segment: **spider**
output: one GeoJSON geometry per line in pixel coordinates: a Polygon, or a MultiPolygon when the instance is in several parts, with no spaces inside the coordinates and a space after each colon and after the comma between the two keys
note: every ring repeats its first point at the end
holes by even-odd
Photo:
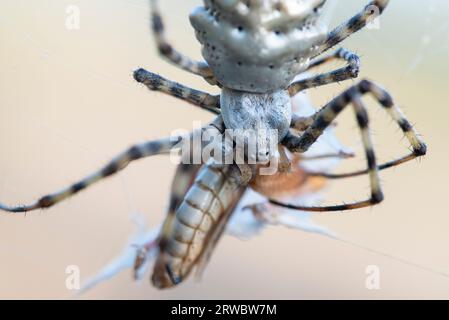
{"type": "MultiPolygon", "coordinates": [[[[209,83],[221,87],[221,94],[216,96],[190,88],[140,68],[134,72],[134,79],[151,90],[163,92],[216,114],[216,119],[199,131],[222,141],[227,130],[275,130],[277,157],[270,157],[275,152],[267,147],[267,138],[261,138],[263,147],[254,154],[245,153],[245,160],[254,159],[256,164],[242,163],[223,164],[212,161],[212,157],[202,159],[200,165],[180,164],[173,188],[168,213],[157,241],[159,251],[152,278],[153,284],[159,288],[173,287],[183,281],[195,267],[202,270],[243,192],[247,186],[264,193],[267,187],[295,173],[289,172],[290,160],[286,153],[301,154],[309,149],[347,106],[352,106],[362,138],[368,169],[342,174],[313,173],[329,178],[342,178],[367,174],[370,180],[371,194],[367,200],[342,205],[315,207],[299,206],[272,200],[272,204],[291,209],[319,212],[328,211],[344,211],[376,205],[384,199],[378,175],[379,171],[398,165],[426,154],[426,145],[384,88],[368,80],[363,80],[350,87],[309,117],[301,117],[292,112],[290,98],[301,91],[359,77],[360,59],[356,54],[342,48],[327,56],[321,55],[364,27],[388,6],[389,0],[373,0],[360,12],[329,33],[317,22],[325,0],[205,0],[203,6],[194,10],[189,17],[201,46],[205,62],[194,61],[175,50],[165,37],[163,21],[156,0],[151,0],[152,16],[152,28],[160,54],[170,62],[184,70],[202,77],[209,83]],[[412,147],[411,153],[395,160],[378,165],[370,136],[368,112],[362,99],[366,94],[371,94],[402,130],[412,147]],[[344,67],[327,73],[315,75],[299,81],[292,81],[296,76],[333,60],[340,60],[346,63],[344,67]],[[258,171],[276,159],[280,170],[276,175],[262,177],[258,171]]],[[[0,204],[1,211],[24,212],[51,207],[95,183],[120,171],[133,161],[178,149],[184,141],[191,142],[193,133],[186,138],[182,136],[164,138],[133,146],[119,155],[100,170],[58,192],[44,196],[32,204],[23,206],[8,206],[0,204]]],[[[144,246],[137,256],[135,270],[145,261],[148,248],[144,246]]]]}

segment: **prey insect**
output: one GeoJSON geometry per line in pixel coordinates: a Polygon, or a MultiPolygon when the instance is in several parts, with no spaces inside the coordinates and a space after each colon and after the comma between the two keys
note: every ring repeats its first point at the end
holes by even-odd
{"type": "MultiPolygon", "coordinates": [[[[336,178],[368,174],[372,191],[367,200],[341,205],[317,207],[299,206],[270,199],[272,204],[291,209],[320,212],[350,210],[379,204],[384,199],[379,180],[379,171],[405,162],[425,154],[426,146],[385,89],[369,80],[363,80],[347,89],[310,117],[302,117],[292,112],[291,97],[307,89],[356,78],[359,72],[360,60],[358,56],[342,48],[322,58],[324,53],[367,25],[379,13],[383,13],[389,0],[376,0],[371,2],[360,12],[329,33],[319,22],[320,12],[326,0],[205,0],[204,5],[194,10],[189,18],[202,48],[202,52],[205,62],[194,61],[176,50],[165,37],[163,21],[156,0],[152,0],[152,28],[160,54],[170,62],[187,71],[202,77],[209,83],[221,87],[221,95],[214,96],[166,79],[143,69],[135,70],[134,79],[152,90],[163,92],[216,114],[216,119],[200,130],[222,142],[228,129],[261,132],[277,132],[272,136],[257,135],[256,153],[244,152],[245,163],[217,163],[211,156],[203,158],[201,164],[180,164],[174,181],[169,210],[156,244],[151,243],[141,249],[136,260],[136,270],[144,262],[148,248],[155,245],[159,250],[152,278],[153,284],[159,288],[173,287],[183,281],[195,267],[203,269],[231,214],[246,188],[252,188],[268,197],[272,196],[272,188],[300,185],[307,176],[303,171],[288,170],[295,157],[308,151],[347,106],[351,106],[355,114],[365,151],[367,169],[332,177],[336,178]],[[412,147],[411,153],[386,164],[377,164],[369,129],[369,120],[363,97],[369,93],[400,127],[412,147]],[[294,82],[296,76],[332,60],[340,60],[346,63],[345,67],[323,74],[319,74],[294,82]],[[277,163],[279,171],[271,176],[262,176],[259,171],[273,162],[277,163]]],[[[51,207],[93,184],[122,170],[130,163],[136,160],[168,152],[179,147],[185,137],[177,136],[148,142],[133,146],[118,156],[100,170],[61,191],[43,197],[29,205],[12,207],[0,204],[0,209],[11,212],[22,212],[51,207]]],[[[217,147],[225,149],[224,142],[217,147]]]]}

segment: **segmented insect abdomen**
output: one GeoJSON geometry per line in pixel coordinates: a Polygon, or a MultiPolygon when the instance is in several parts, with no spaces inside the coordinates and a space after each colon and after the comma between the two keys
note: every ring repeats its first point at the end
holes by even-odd
{"type": "Polygon", "coordinates": [[[216,232],[221,232],[221,227],[227,220],[232,212],[232,208],[240,197],[243,192],[236,179],[240,172],[234,165],[219,167],[211,165],[204,165],[178,209],[167,234],[162,236],[160,253],[155,265],[152,280],[155,286],[161,288],[171,287],[182,281],[191,271],[207,250],[208,246],[214,245],[216,232]]]}

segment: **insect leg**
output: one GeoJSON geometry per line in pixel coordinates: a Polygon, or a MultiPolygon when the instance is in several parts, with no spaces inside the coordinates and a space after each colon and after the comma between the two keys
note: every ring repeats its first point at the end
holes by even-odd
{"type": "Polygon", "coordinates": [[[203,109],[205,109],[215,114],[219,114],[220,98],[219,96],[215,96],[193,89],[187,87],[183,85],[166,79],[156,74],[147,71],[141,68],[134,72],[134,78],[137,82],[142,83],[150,90],[155,91],[159,91],[170,95],[188,102],[203,109]]]}
{"type": "Polygon", "coordinates": [[[351,35],[355,33],[363,28],[369,23],[373,21],[377,16],[383,13],[389,2],[389,0],[374,0],[369,3],[363,10],[353,17],[339,26],[329,33],[326,40],[320,47],[317,52],[315,56],[317,56],[338,44],[351,35]]]}
{"type": "Polygon", "coordinates": [[[347,66],[328,73],[325,73],[292,83],[288,88],[290,96],[294,96],[299,92],[308,89],[350,79],[357,78],[360,70],[360,60],[357,55],[345,49],[341,48],[332,55],[318,60],[317,60],[311,64],[310,68],[320,65],[328,61],[336,59],[341,59],[347,61],[347,66]]]}
{"type": "Polygon", "coordinates": [[[152,31],[155,37],[157,46],[160,54],[170,62],[184,70],[203,77],[207,81],[211,84],[215,85],[217,82],[214,77],[213,72],[206,62],[201,62],[195,61],[185,56],[173,48],[171,44],[167,41],[165,36],[163,20],[159,10],[158,1],[156,0],[150,0],[151,13],[152,19],[152,31]]]}
{"type": "Polygon", "coordinates": [[[368,115],[365,107],[361,99],[364,94],[371,93],[374,97],[399,125],[408,140],[412,146],[413,150],[411,154],[399,159],[395,161],[396,164],[403,163],[405,159],[415,158],[424,155],[427,149],[425,144],[421,140],[416,132],[409,122],[403,115],[399,108],[395,106],[391,97],[386,91],[377,85],[367,80],[365,80],[350,88],[333,100],[318,112],[312,125],[299,137],[290,133],[284,140],[283,143],[290,151],[304,153],[318,139],[325,130],[345,108],[349,104],[353,105],[359,127],[360,127],[368,165],[366,172],[370,175],[371,189],[371,198],[365,201],[345,205],[324,207],[305,207],[283,204],[273,200],[269,200],[274,204],[293,209],[297,209],[311,211],[339,211],[348,210],[370,206],[379,203],[383,198],[378,177],[378,172],[380,167],[392,164],[385,164],[378,167],[376,161],[368,128],[368,115]]]}

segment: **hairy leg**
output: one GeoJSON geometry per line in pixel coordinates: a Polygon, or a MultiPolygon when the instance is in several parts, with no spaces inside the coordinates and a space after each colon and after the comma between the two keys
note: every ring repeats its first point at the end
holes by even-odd
{"type": "Polygon", "coordinates": [[[156,0],[150,0],[151,13],[152,17],[152,30],[155,37],[157,46],[160,54],[170,62],[184,70],[203,77],[207,81],[211,84],[217,84],[211,69],[206,62],[201,62],[195,61],[182,54],[173,48],[172,46],[166,39],[164,31],[164,25],[162,17],[159,10],[158,1],[156,0]]]}
{"type": "MultiPolygon", "coordinates": [[[[0,211],[15,212],[15,213],[26,212],[34,210],[48,208],[66,199],[87,188],[97,182],[103,179],[111,176],[124,169],[132,162],[139,159],[169,152],[173,149],[183,148],[187,142],[189,147],[194,139],[195,133],[186,136],[175,136],[151,141],[136,145],[130,148],[117,156],[105,166],[99,170],[71,185],[57,192],[43,196],[40,199],[29,205],[9,206],[0,203],[0,211]]],[[[221,128],[223,121],[219,115],[211,124],[201,129],[201,132],[208,131],[208,136],[215,141],[222,141],[218,138],[222,133],[221,128]]],[[[204,141],[200,140],[200,144],[199,148],[203,148],[210,141],[204,141]]]]}
{"type": "Polygon", "coordinates": [[[315,56],[319,55],[338,44],[351,35],[355,33],[363,28],[369,23],[373,21],[377,16],[383,13],[389,2],[389,0],[374,0],[369,3],[363,10],[353,17],[336,28],[328,34],[327,38],[323,44],[319,48],[315,56]]]}
{"type": "Polygon", "coordinates": [[[331,60],[340,59],[347,62],[347,66],[333,71],[295,82],[290,85],[288,89],[290,96],[294,96],[301,91],[337,82],[345,81],[345,80],[357,78],[360,70],[360,60],[357,55],[345,49],[341,48],[331,55],[322,59],[319,59],[312,63],[309,69],[315,67],[331,60]]]}
{"type": "Polygon", "coordinates": [[[211,95],[185,86],[181,84],[168,80],[156,74],[147,71],[141,68],[134,72],[134,79],[138,82],[144,84],[149,90],[162,92],[177,98],[181,99],[201,108],[216,114],[220,113],[219,109],[220,105],[220,97],[211,95]]]}
{"type": "Polygon", "coordinates": [[[321,135],[324,131],[349,104],[353,105],[359,127],[360,127],[367,158],[368,166],[366,171],[370,176],[371,185],[372,191],[371,198],[365,201],[338,206],[322,207],[303,207],[280,203],[273,200],[272,203],[283,206],[288,208],[312,211],[336,211],[349,210],[373,205],[378,203],[383,199],[377,175],[379,168],[377,165],[368,129],[368,115],[361,99],[362,95],[370,93],[392,117],[396,121],[410,143],[413,149],[412,153],[396,160],[394,163],[398,164],[411,159],[424,155],[427,149],[424,143],[397,106],[395,106],[391,97],[385,90],[370,81],[364,80],[344,92],[320,110],[314,117],[314,123],[308,128],[304,132],[300,137],[290,134],[284,139],[283,143],[291,152],[305,152],[321,135]]]}
{"type": "Polygon", "coordinates": [[[177,139],[167,138],[148,142],[133,146],[110,161],[106,166],[81,180],[62,190],[42,197],[37,201],[29,205],[9,206],[0,204],[0,210],[11,212],[26,212],[38,209],[48,208],[62,201],[87,188],[97,182],[107,177],[111,176],[124,169],[131,162],[139,159],[167,152],[171,150],[174,146],[180,142],[181,136],[177,139]]]}

